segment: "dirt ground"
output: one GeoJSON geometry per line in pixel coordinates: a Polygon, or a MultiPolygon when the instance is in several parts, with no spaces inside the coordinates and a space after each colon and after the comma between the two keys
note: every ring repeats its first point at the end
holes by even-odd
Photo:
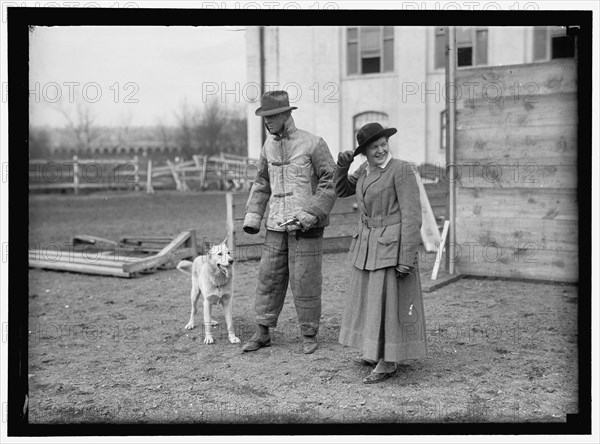
{"type": "MultiPolygon", "coordinates": [[[[403,363],[398,374],[382,384],[364,385],[361,381],[370,369],[357,367],[349,361],[358,351],[339,345],[338,337],[347,283],[348,266],[343,253],[326,256],[324,263],[323,307],[319,349],[312,355],[303,354],[291,293],[287,297],[271,346],[252,353],[241,353],[241,344],[228,343],[222,308],[216,307],[215,345],[204,345],[202,329],[184,330],[189,316],[189,278],[175,269],[129,279],[30,269],[28,286],[29,304],[29,423],[171,423],[210,422],[254,423],[493,422],[564,422],[566,413],[578,413],[577,320],[578,286],[572,285],[465,278],[424,295],[429,357],[423,360],[403,363]]],[[[139,193],[100,193],[84,196],[30,195],[29,248],[42,248],[68,242],[74,234],[87,234],[114,239],[134,235],[175,235],[184,229],[195,228],[200,239],[219,241],[225,237],[225,199],[222,193],[190,193],[162,192],[151,196],[139,193]]],[[[253,334],[254,293],[259,262],[240,262],[235,265],[234,323],[242,344],[253,334]]],[[[431,264],[423,264],[422,273],[427,273],[431,264]]]]}

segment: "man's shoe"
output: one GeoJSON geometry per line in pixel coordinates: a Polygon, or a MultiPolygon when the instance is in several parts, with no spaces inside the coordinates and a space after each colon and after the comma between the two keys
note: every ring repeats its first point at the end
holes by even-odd
{"type": "Polygon", "coordinates": [[[353,356],[352,361],[355,365],[362,366],[371,366],[373,367],[377,365],[377,362],[362,358],[363,357],[354,357],[353,356]]]}
{"type": "Polygon", "coordinates": [[[368,376],[363,379],[363,383],[368,384],[380,383],[388,379],[398,371],[396,370],[392,371],[394,372],[379,373],[372,371],[368,376]]]}
{"type": "Polygon", "coordinates": [[[303,350],[305,354],[310,354],[316,351],[318,347],[317,337],[316,335],[314,336],[303,336],[303,350]]]}
{"type": "Polygon", "coordinates": [[[255,351],[263,347],[267,347],[271,346],[271,339],[269,334],[262,335],[256,332],[250,340],[250,341],[245,344],[242,348],[243,352],[255,351]]]}

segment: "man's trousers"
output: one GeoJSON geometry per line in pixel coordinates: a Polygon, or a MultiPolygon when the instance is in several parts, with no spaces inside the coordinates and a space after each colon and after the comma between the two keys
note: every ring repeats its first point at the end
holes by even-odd
{"type": "Polygon", "coordinates": [[[312,336],[318,333],[321,310],[323,241],[322,229],[320,235],[316,237],[303,237],[301,233],[289,232],[280,232],[267,230],[261,258],[255,305],[257,323],[270,327],[276,327],[278,318],[284,304],[285,297],[289,282],[291,286],[299,324],[302,334],[306,336],[312,336]]]}

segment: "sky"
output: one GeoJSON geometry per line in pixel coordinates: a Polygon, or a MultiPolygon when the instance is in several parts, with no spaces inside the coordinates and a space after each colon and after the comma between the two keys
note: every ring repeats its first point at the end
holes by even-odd
{"type": "MultiPolygon", "coordinates": [[[[30,36],[30,124],[63,127],[67,122],[66,114],[74,117],[77,106],[84,106],[94,117],[97,125],[118,126],[125,123],[131,126],[163,124],[172,125],[176,122],[175,112],[180,110],[184,101],[190,106],[200,107],[213,97],[221,98],[225,91],[234,91],[246,81],[245,29],[232,27],[138,26],[76,26],[42,27],[37,26],[30,36]]],[[[247,98],[231,94],[226,97],[229,107],[241,107],[247,98]]]]}

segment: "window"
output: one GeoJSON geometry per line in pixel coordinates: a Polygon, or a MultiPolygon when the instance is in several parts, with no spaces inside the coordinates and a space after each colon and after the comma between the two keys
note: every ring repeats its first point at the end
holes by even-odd
{"type": "Polygon", "coordinates": [[[551,26],[549,27],[534,27],[533,50],[533,55],[534,61],[543,61],[560,58],[571,58],[575,57],[575,37],[567,34],[567,30],[565,26],[551,26]]]}
{"type": "Polygon", "coordinates": [[[443,110],[440,114],[440,149],[443,151],[447,150],[446,149],[447,126],[447,110],[443,110]]]}
{"type": "Polygon", "coordinates": [[[381,124],[385,128],[387,128],[389,122],[388,115],[384,113],[371,111],[358,114],[353,118],[354,122],[353,127],[353,141],[357,147],[356,134],[361,127],[368,123],[377,122],[381,124]]]}
{"type": "MultiPolygon", "coordinates": [[[[457,67],[484,65],[488,64],[488,28],[456,27],[457,67]]],[[[436,69],[445,67],[445,52],[446,48],[445,33],[445,28],[438,26],[435,30],[435,56],[434,64],[436,69]]]]}
{"type": "Polygon", "coordinates": [[[348,75],[357,74],[367,74],[393,71],[394,61],[394,55],[393,51],[394,43],[394,28],[390,26],[371,26],[367,27],[355,27],[347,28],[347,71],[348,75]]]}

